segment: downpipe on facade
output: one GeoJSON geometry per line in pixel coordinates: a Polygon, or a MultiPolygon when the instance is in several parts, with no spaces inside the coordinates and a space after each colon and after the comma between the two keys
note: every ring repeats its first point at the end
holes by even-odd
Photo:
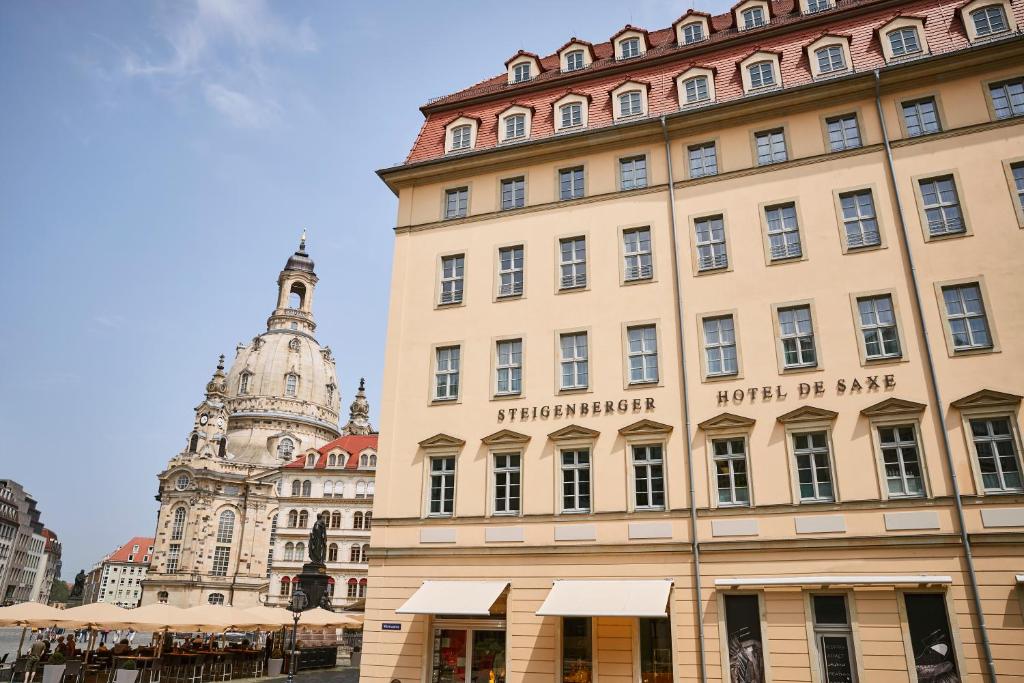
{"type": "Polygon", "coordinates": [[[663,114],[660,119],[664,140],[668,178],[670,230],[671,234],[674,293],[677,305],[677,330],[680,348],[681,389],[684,426],[685,459],[687,464],[690,511],[691,543],[693,551],[695,598],[698,634],[700,678],[701,683],[707,683],[707,676],[705,655],[704,617],[703,612],[700,550],[698,538],[698,529],[691,436],[691,426],[684,331],[684,307],[682,295],[681,273],[679,265],[679,247],[678,243],[673,168],[670,142],[667,127],[666,118],[663,114]]]}
{"type": "Polygon", "coordinates": [[[988,679],[993,683],[998,681],[988,633],[982,607],[969,534],[967,530],[960,489],[944,414],[944,408],[936,373],[928,330],[924,316],[916,268],[909,240],[903,205],[895,173],[894,160],[880,95],[880,72],[874,69],[874,92],[876,108],[881,128],[886,156],[888,178],[896,205],[901,240],[908,265],[918,324],[921,329],[923,344],[933,398],[942,436],[943,451],[951,479],[960,533],[980,636],[988,670],[988,679]]]}

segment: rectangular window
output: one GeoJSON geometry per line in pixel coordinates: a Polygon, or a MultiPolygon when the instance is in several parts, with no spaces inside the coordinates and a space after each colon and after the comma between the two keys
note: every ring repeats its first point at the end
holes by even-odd
{"type": "Polygon", "coordinates": [[[520,454],[494,454],[494,514],[518,514],[520,510],[520,491],[521,483],[520,454]]]}
{"type": "Polygon", "coordinates": [[[531,65],[528,63],[524,63],[513,66],[513,82],[521,82],[529,80],[531,77],[531,65]]]}
{"type": "Polygon", "coordinates": [[[998,5],[991,5],[971,12],[971,17],[978,37],[984,37],[1003,32],[1008,29],[1005,13],[1002,7],[998,5]]]}
{"type": "Polygon", "coordinates": [[[214,553],[211,571],[211,575],[216,576],[226,576],[228,569],[230,550],[230,546],[216,546],[214,553]]]}
{"type": "Polygon", "coordinates": [[[673,649],[670,622],[669,618],[638,618],[640,658],[640,681],[647,682],[669,682],[673,681],[672,653],[673,649]]]}
{"type": "Polygon", "coordinates": [[[561,683],[590,683],[594,680],[593,675],[593,642],[592,619],[588,617],[564,617],[562,621],[562,670],[561,683]]]}
{"type": "Polygon", "coordinates": [[[496,393],[500,395],[512,395],[521,393],[522,359],[522,339],[499,341],[496,346],[496,393]]]}
{"type": "Polygon", "coordinates": [[[716,175],[718,171],[717,154],[715,142],[709,142],[696,145],[692,145],[688,147],[688,152],[690,175],[691,178],[697,178],[716,175]]]}
{"type": "Polygon", "coordinates": [[[903,597],[906,610],[908,628],[910,635],[910,647],[913,653],[917,680],[923,683],[930,681],[960,681],[954,643],[951,635],[944,596],[938,593],[905,593],[903,597]]]}
{"type": "Polygon", "coordinates": [[[919,52],[921,48],[919,42],[916,29],[911,27],[906,27],[890,31],[888,35],[891,51],[894,58],[919,52]]]}
{"type": "Polygon", "coordinates": [[[658,362],[656,329],[654,325],[631,327],[627,329],[628,343],[628,356],[630,384],[653,383],[658,381],[658,362]]]}
{"type": "Polygon", "coordinates": [[[880,244],[880,235],[873,200],[872,192],[867,189],[838,195],[843,216],[845,236],[848,249],[877,246],[880,244]]]}
{"type": "Polygon", "coordinates": [[[765,165],[787,161],[788,157],[785,144],[784,132],[782,128],[773,130],[755,133],[755,138],[757,150],[757,161],[759,165],[765,165]]]}
{"type": "Polygon", "coordinates": [[[981,473],[983,486],[986,492],[1019,492],[1023,489],[1019,459],[1009,418],[970,419],[971,431],[981,473]]]}
{"type": "Polygon", "coordinates": [[[775,261],[800,257],[802,253],[800,234],[794,203],[765,207],[770,256],[770,260],[775,261]]]}
{"type": "Polygon", "coordinates": [[[826,119],[830,147],[830,151],[838,151],[856,148],[862,146],[857,118],[855,114],[849,114],[826,119]]]}
{"type": "Polygon", "coordinates": [[[178,571],[180,557],[181,545],[179,544],[170,544],[169,547],[166,568],[167,573],[173,573],[178,571]]]}
{"type": "Polygon", "coordinates": [[[695,218],[694,224],[696,238],[697,260],[697,271],[705,271],[726,268],[728,264],[728,259],[724,231],[724,220],[722,215],[695,218]]]}
{"type": "Polygon", "coordinates": [[[757,90],[774,86],[776,83],[774,75],[774,66],[773,62],[765,60],[753,64],[747,67],[752,90],[757,92],[757,90]]]}
{"type": "Polygon", "coordinates": [[[586,248],[586,242],[584,236],[560,240],[560,289],[568,289],[585,287],[587,283],[586,248]]]}
{"type": "Polygon", "coordinates": [[[897,358],[901,356],[897,326],[891,296],[887,294],[877,296],[857,298],[857,303],[860,327],[864,348],[865,358],[870,360],[890,358],[897,358]]]}
{"type": "Polygon", "coordinates": [[[831,7],[829,0],[808,0],[806,13],[811,14],[826,10],[831,7]]]}
{"type": "Polygon", "coordinates": [[[441,261],[441,283],[439,304],[444,305],[461,303],[463,299],[464,254],[443,257],[441,261]]]}
{"type": "Polygon", "coordinates": [[[814,634],[823,681],[836,682],[852,682],[856,680],[853,661],[853,637],[846,607],[845,595],[825,594],[827,595],[811,595],[814,634]]]}
{"type": "Polygon", "coordinates": [[[430,459],[430,488],[429,511],[430,516],[449,516],[453,515],[455,476],[455,457],[436,457],[430,459]]]}
{"type": "Polygon", "coordinates": [[[702,102],[709,100],[709,93],[708,78],[704,76],[699,76],[686,80],[684,83],[685,99],[687,104],[692,104],[702,102]]]}
{"type": "Polygon", "coordinates": [[[524,246],[519,246],[500,248],[498,253],[499,261],[499,287],[498,296],[502,298],[519,296],[523,293],[524,273],[524,246]]]}
{"type": "Polygon", "coordinates": [[[923,481],[916,437],[916,431],[913,425],[879,427],[878,432],[888,493],[890,497],[918,497],[924,495],[923,481]]]}
{"type": "Polygon", "coordinates": [[[560,452],[562,481],[562,512],[590,512],[590,455],[588,449],[578,449],[576,450],[564,450],[560,452]]]}
{"type": "Polygon", "coordinates": [[[471,126],[468,125],[456,126],[452,131],[452,150],[467,149],[471,147],[471,126]]]}
{"type": "Polygon", "coordinates": [[[738,365],[733,316],[727,315],[718,317],[704,318],[703,323],[704,344],[706,363],[706,369],[708,377],[734,375],[738,373],[738,365]]]}
{"type": "Polygon", "coordinates": [[[662,447],[658,445],[648,445],[646,446],[633,446],[632,451],[635,493],[635,505],[637,509],[665,509],[664,465],[662,451],[662,447]]]}
{"type": "Polygon", "coordinates": [[[1014,190],[1018,207],[1020,211],[1024,212],[1024,163],[1015,163],[1010,167],[1014,185],[1014,190]]]}
{"type": "Polygon", "coordinates": [[[624,93],[618,96],[620,111],[620,117],[636,116],[642,114],[642,100],[640,91],[633,91],[624,93]]]}
{"type": "Polygon", "coordinates": [[[570,128],[582,125],[582,104],[578,102],[563,105],[561,108],[561,128],[570,128]]]}
{"type": "Polygon", "coordinates": [[[974,283],[941,288],[953,346],[956,351],[991,348],[992,343],[979,285],[974,283]]]}
{"type": "Polygon", "coordinates": [[[837,45],[832,45],[817,50],[815,54],[817,58],[819,70],[820,74],[828,74],[846,70],[845,58],[842,47],[837,45]]]}
{"type": "Polygon", "coordinates": [[[749,505],[750,501],[745,446],[745,441],[742,437],[731,439],[717,439],[712,442],[714,463],[715,467],[718,493],[718,502],[720,506],[742,506],[749,505]]]}
{"type": "Polygon", "coordinates": [[[502,210],[521,208],[525,206],[525,178],[521,176],[514,178],[506,179],[501,181],[501,206],[502,210]]]}
{"type": "Polygon", "coordinates": [[[581,166],[559,170],[559,182],[560,200],[566,200],[584,197],[584,168],[581,166]]]}
{"type": "Polygon", "coordinates": [[[578,333],[564,334],[560,336],[561,362],[561,390],[586,388],[589,382],[588,351],[588,340],[586,331],[578,333]]]}
{"type": "Polygon", "coordinates": [[[740,681],[760,682],[766,680],[764,667],[762,633],[760,619],[759,598],[757,594],[727,594],[723,596],[725,610],[726,638],[730,655],[729,657],[730,681],[740,681]]]}
{"type": "Polygon", "coordinates": [[[468,187],[462,187],[446,190],[446,195],[445,218],[448,219],[458,218],[467,216],[468,210],[468,187]]]}
{"type": "Polygon", "coordinates": [[[621,58],[624,59],[639,56],[639,38],[631,38],[621,41],[621,58]]]}
{"type": "Polygon", "coordinates": [[[1024,115],[1024,77],[989,85],[989,90],[996,118],[1003,119],[1024,115]]]}
{"type": "Polygon", "coordinates": [[[831,477],[830,458],[826,431],[793,434],[794,451],[798,478],[800,502],[831,502],[835,500],[831,477]]]}
{"type": "Polygon", "coordinates": [[[459,391],[460,357],[460,347],[456,346],[436,348],[435,379],[435,400],[457,400],[459,391]]]}
{"type": "Polygon", "coordinates": [[[623,231],[624,279],[628,281],[649,279],[653,276],[652,263],[651,238],[650,229],[646,227],[623,231]]]}
{"type": "Polygon", "coordinates": [[[646,155],[637,156],[626,158],[620,160],[620,185],[622,190],[626,190],[642,188],[647,186],[647,180],[646,155]]]}
{"type": "Polygon", "coordinates": [[[683,43],[688,44],[703,41],[705,36],[704,37],[703,25],[697,22],[685,25],[682,29],[683,37],[683,43]]]}
{"type": "Polygon", "coordinates": [[[939,132],[941,128],[937,114],[935,100],[930,97],[922,99],[903,103],[902,108],[904,120],[908,136],[913,137],[935,132],[939,132]]]}
{"type": "Polygon", "coordinates": [[[780,341],[782,348],[784,368],[814,367],[817,363],[814,338],[810,307],[806,305],[778,309],[778,316],[780,341]]]}
{"type": "Polygon", "coordinates": [[[566,71],[573,71],[581,69],[584,67],[584,54],[582,50],[576,50],[569,52],[566,56],[566,71]]]}
{"type": "Polygon", "coordinates": [[[750,29],[764,25],[764,10],[760,7],[755,7],[743,11],[742,16],[744,23],[744,29],[750,29]]]}
{"type": "Polygon", "coordinates": [[[929,234],[932,237],[963,233],[965,228],[954,177],[951,175],[918,181],[929,234]]]}
{"type": "Polygon", "coordinates": [[[511,140],[521,138],[525,136],[525,115],[512,115],[505,118],[505,140],[511,140]]]}

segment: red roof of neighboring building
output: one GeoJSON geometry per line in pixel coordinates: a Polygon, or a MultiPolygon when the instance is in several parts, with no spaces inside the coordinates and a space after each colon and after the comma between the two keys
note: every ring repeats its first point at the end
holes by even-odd
{"type": "MultiPolygon", "coordinates": [[[[346,435],[332,441],[319,448],[319,456],[313,469],[327,469],[328,456],[330,452],[340,450],[352,455],[359,455],[362,451],[370,449],[376,452],[378,444],[379,434],[371,434],[367,435],[346,435]]],[[[305,469],[306,455],[299,455],[295,460],[287,464],[284,468],[297,469],[305,469]]],[[[348,458],[344,469],[357,470],[359,462],[358,458],[348,458]]]]}
{"type": "MultiPolygon", "coordinates": [[[[779,53],[783,88],[810,84],[814,80],[804,51],[807,44],[824,32],[850,36],[850,51],[855,71],[861,73],[886,66],[876,31],[894,17],[893,5],[879,0],[836,0],[833,8],[809,15],[801,15],[797,0],[770,0],[772,21],[763,27],[738,32],[731,12],[710,17],[711,34],[703,41],[690,45],[678,45],[673,27],[649,31],[650,48],[644,55],[628,60],[628,67],[615,58],[612,42],[593,44],[594,61],[584,70],[562,73],[557,52],[539,59],[545,71],[525,83],[509,84],[506,72],[459,91],[433,100],[421,108],[426,118],[405,163],[412,164],[445,156],[445,125],[451,121],[453,110],[480,119],[474,152],[498,147],[498,114],[513,101],[533,105],[537,113],[531,123],[531,141],[555,136],[556,130],[552,103],[570,89],[593,97],[588,116],[588,129],[597,129],[615,124],[609,91],[626,77],[651,83],[647,116],[652,117],[679,112],[679,104],[673,81],[681,65],[696,61],[715,70],[716,99],[719,103],[744,97],[741,75],[736,65],[755,46],[779,53]]],[[[930,17],[924,29],[932,56],[970,47],[956,8],[964,0],[908,0],[894,14],[930,17]]],[[[1024,24],[1024,4],[1015,1],[1012,6],[1019,25],[1024,24]]]]}
{"type": "Polygon", "coordinates": [[[131,563],[141,565],[148,564],[148,559],[150,555],[150,549],[155,543],[154,537],[134,537],[125,544],[121,546],[108,557],[106,561],[113,562],[131,563]],[[135,551],[132,549],[137,545],[139,549],[135,551]],[[130,555],[132,559],[128,559],[130,555]],[[144,562],[143,558],[147,558],[144,562]]]}

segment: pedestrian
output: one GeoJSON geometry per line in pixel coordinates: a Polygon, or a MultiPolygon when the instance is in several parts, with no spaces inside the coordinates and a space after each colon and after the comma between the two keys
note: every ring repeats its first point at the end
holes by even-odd
{"type": "Polygon", "coordinates": [[[101,642],[105,645],[107,642],[108,637],[111,631],[107,630],[102,630],[101,633],[102,638],[101,642]]]}
{"type": "Polygon", "coordinates": [[[46,650],[46,646],[43,634],[41,632],[32,644],[29,651],[25,683],[32,683],[34,679],[39,662],[46,650]]]}
{"type": "Polygon", "coordinates": [[[136,631],[132,628],[129,628],[128,631],[127,635],[127,639],[129,644],[133,644],[136,635],[136,631]]]}

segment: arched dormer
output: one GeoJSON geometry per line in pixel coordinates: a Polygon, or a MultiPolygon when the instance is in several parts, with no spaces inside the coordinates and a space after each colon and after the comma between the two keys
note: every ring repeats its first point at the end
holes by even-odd
{"type": "Polygon", "coordinates": [[[767,26],[771,21],[771,3],[766,0],[745,0],[733,6],[732,11],[736,28],[740,32],[767,26]]]}
{"type": "Polygon", "coordinates": [[[480,119],[476,117],[471,117],[460,113],[445,125],[445,149],[447,153],[455,153],[468,151],[475,148],[480,123],[480,119]]]}
{"type": "Polygon", "coordinates": [[[675,81],[680,109],[706,105],[714,102],[716,98],[715,83],[715,69],[711,67],[692,66],[676,76],[675,81]]]}
{"type": "Polygon", "coordinates": [[[707,39],[714,30],[710,14],[693,9],[689,9],[686,13],[677,19],[672,25],[675,34],[677,45],[682,46],[701,42],[707,39]]]}
{"type": "Polygon", "coordinates": [[[249,395],[253,389],[252,384],[253,373],[247,369],[240,372],[238,383],[238,395],[249,395]]]}
{"type": "Polygon", "coordinates": [[[616,121],[626,120],[647,115],[649,111],[648,104],[648,92],[651,84],[633,80],[626,80],[610,91],[613,105],[613,116],[616,121]]]}
{"type": "Polygon", "coordinates": [[[508,83],[512,84],[525,82],[531,80],[540,74],[543,70],[539,56],[533,53],[520,50],[508,60],[505,63],[508,74],[508,83]]]}
{"type": "Polygon", "coordinates": [[[595,58],[593,46],[590,42],[584,41],[573,36],[567,43],[557,50],[559,61],[559,67],[562,72],[570,72],[588,68],[595,58]]]}
{"type": "Polygon", "coordinates": [[[928,53],[927,39],[924,28],[926,23],[926,17],[922,16],[902,15],[897,15],[876,30],[886,62],[897,61],[923,55],[928,53]]]}
{"type": "Polygon", "coordinates": [[[614,47],[615,60],[625,60],[643,56],[651,47],[647,30],[627,24],[624,28],[612,36],[610,40],[614,47]]]}
{"type": "Polygon", "coordinates": [[[969,40],[973,43],[979,41],[1007,35],[1016,32],[1017,24],[1012,7],[1009,0],[974,0],[959,8],[958,12],[963,23],[969,40]]]}
{"type": "Polygon", "coordinates": [[[529,139],[532,125],[533,107],[514,103],[497,114],[498,122],[498,137],[499,143],[506,143],[517,142],[529,139]]]}
{"type": "Polygon", "coordinates": [[[569,91],[553,103],[552,108],[554,125],[556,132],[586,128],[588,124],[589,114],[590,95],[573,91],[569,91]]]}
{"type": "Polygon", "coordinates": [[[275,445],[275,449],[279,457],[283,460],[290,461],[297,446],[297,442],[295,438],[289,435],[282,435],[277,441],[275,445]]]}
{"type": "Polygon", "coordinates": [[[744,94],[757,93],[782,87],[781,70],[780,65],[781,53],[767,50],[757,49],[738,63],[741,72],[744,94]]]}
{"type": "Polygon", "coordinates": [[[849,72],[853,67],[850,46],[850,36],[826,33],[805,47],[813,78],[826,78],[849,72]]]}

